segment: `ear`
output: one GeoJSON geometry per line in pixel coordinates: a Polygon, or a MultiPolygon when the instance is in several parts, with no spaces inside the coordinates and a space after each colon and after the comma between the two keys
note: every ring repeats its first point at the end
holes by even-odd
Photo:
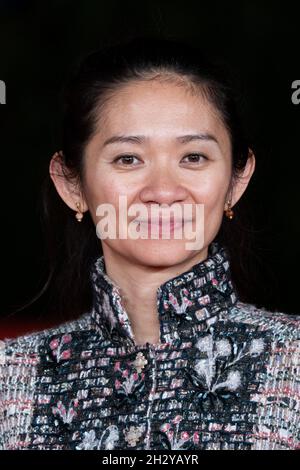
{"type": "Polygon", "coordinates": [[[70,171],[66,168],[62,152],[55,152],[55,153],[52,157],[49,166],[49,173],[52,180],[58,193],[63,200],[69,207],[77,212],[78,208],[76,207],[76,203],[80,203],[80,209],[82,213],[88,210],[88,206],[80,188],[78,182],[78,180],[70,175],[70,171]]]}
{"type": "Polygon", "coordinates": [[[232,200],[231,207],[233,207],[237,203],[243,194],[246,189],[255,170],[256,159],[252,149],[248,148],[248,157],[247,162],[243,171],[239,174],[237,179],[233,182],[233,186],[231,188],[231,202],[232,200]]]}

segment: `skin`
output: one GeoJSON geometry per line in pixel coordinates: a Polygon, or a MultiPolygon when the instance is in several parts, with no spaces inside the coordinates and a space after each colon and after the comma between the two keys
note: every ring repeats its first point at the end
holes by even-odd
{"type": "MultiPolygon", "coordinates": [[[[135,203],[144,204],[150,215],[150,204],[172,206],[176,204],[204,204],[204,245],[198,250],[186,250],[187,238],[175,239],[173,235],[168,239],[101,239],[107,274],[119,287],[123,303],[131,322],[136,344],[159,343],[159,319],[156,305],[157,289],[161,284],[187,270],[197,263],[206,259],[209,244],[213,241],[219,230],[227,200],[231,199],[232,208],[243,194],[255,169],[255,158],[250,149],[247,165],[237,181],[232,180],[231,163],[231,144],[229,135],[217,111],[201,93],[193,94],[191,90],[176,83],[153,81],[132,82],[119,89],[107,103],[105,109],[105,119],[99,117],[97,129],[85,148],[83,182],[81,188],[62,176],[62,161],[56,154],[50,162],[50,174],[59,194],[67,205],[77,212],[76,202],[80,202],[82,212],[89,210],[96,227],[100,218],[95,214],[98,204],[109,203],[116,207],[118,221],[118,195],[126,195],[128,208],[135,203]],[[105,141],[115,135],[144,135],[147,139],[141,142],[117,142],[104,146],[105,141]],[[178,142],[177,137],[192,134],[208,134],[216,140],[195,140],[184,143],[178,142]],[[131,154],[133,158],[114,161],[119,155],[131,154]],[[199,157],[190,156],[195,153],[203,155],[199,157]]],[[[195,213],[191,228],[195,229],[195,213]]]]}

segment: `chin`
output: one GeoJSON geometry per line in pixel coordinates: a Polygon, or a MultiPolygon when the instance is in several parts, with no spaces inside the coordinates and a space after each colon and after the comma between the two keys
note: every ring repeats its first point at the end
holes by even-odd
{"type": "Polygon", "coordinates": [[[187,250],[185,246],[186,241],[180,240],[137,240],[131,250],[133,257],[141,264],[156,267],[160,266],[165,267],[171,266],[182,263],[191,258],[195,255],[195,251],[187,250]]]}

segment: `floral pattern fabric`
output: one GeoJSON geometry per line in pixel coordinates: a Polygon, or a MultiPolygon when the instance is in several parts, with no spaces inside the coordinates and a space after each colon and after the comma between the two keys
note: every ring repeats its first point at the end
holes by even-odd
{"type": "Polygon", "coordinates": [[[207,259],[161,285],[157,290],[157,308],[160,324],[160,341],[156,344],[136,345],[128,314],[123,305],[119,287],[106,275],[104,256],[96,259],[91,268],[91,279],[94,296],[93,309],[78,319],[44,331],[0,342],[0,449],[68,449],[72,450],[153,449],[195,450],[214,449],[252,450],[257,449],[300,449],[299,415],[300,349],[300,316],[268,311],[240,301],[233,287],[227,251],[215,241],[210,246],[207,259]]]}

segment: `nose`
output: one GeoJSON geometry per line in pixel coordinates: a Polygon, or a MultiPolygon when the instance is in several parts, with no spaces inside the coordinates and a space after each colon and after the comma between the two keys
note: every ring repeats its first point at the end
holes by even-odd
{"type": "Polygon", "coordinates": [[[140,192],[140,198],[143,204],[155,204],[162,205],[162,204],[170,206],[175,203],[182,203],[188,199],[188,190],[184,187],[176,174],[166,167],[162,168],[161,167],[156,170],[158,171],[153,171],[145,183],[142,190],[140,192]]]}

